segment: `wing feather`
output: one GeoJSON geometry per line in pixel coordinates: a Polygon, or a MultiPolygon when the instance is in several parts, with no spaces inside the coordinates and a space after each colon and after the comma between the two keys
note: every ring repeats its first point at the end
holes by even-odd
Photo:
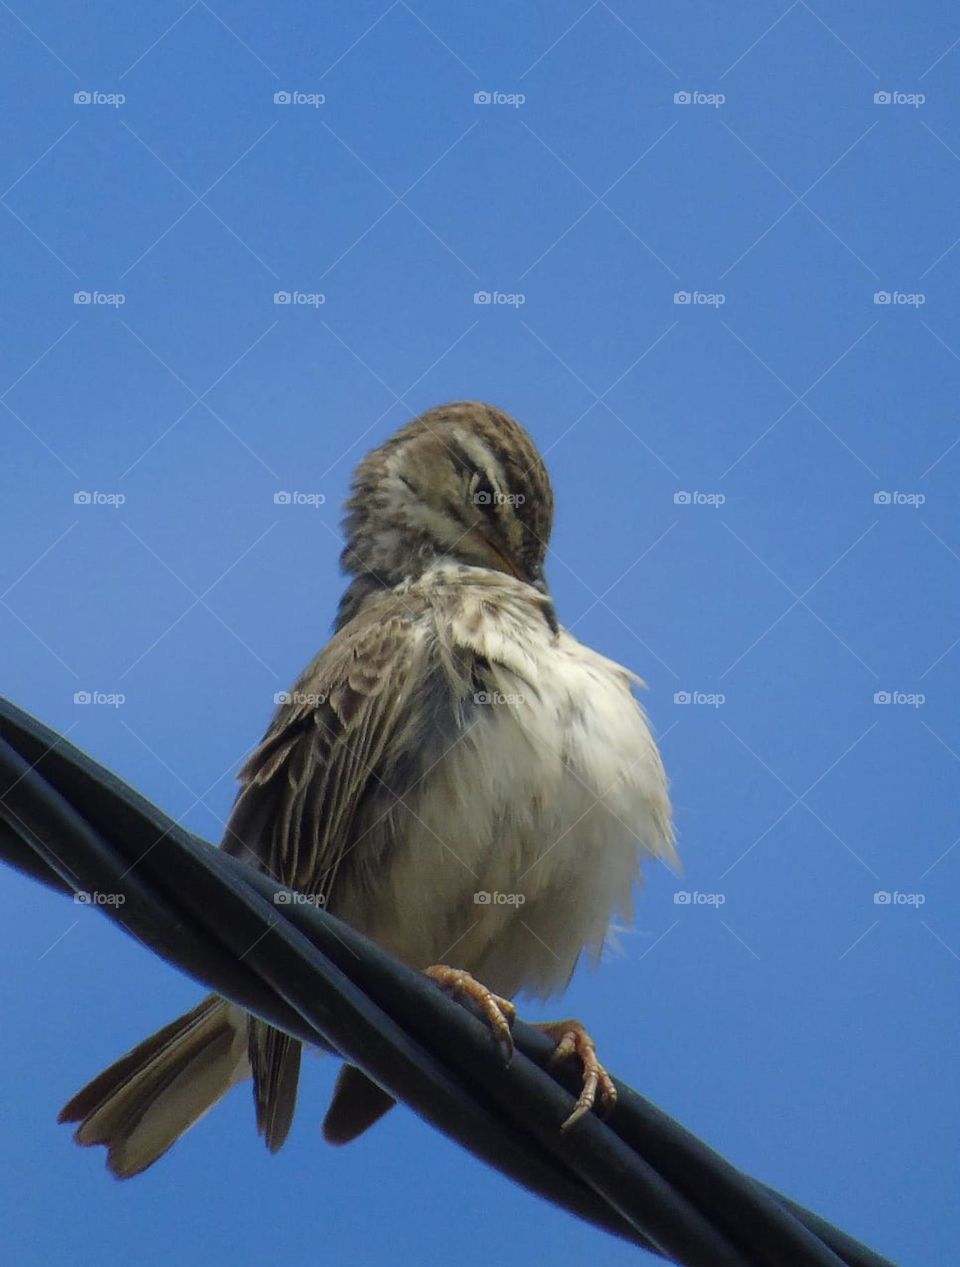
{"type": "MultiPolygon", "coordinates": [[[[423,610],[392,598],[371,606],[341,630],[307,668],[279,708],[262,741],[240,772],[242,787],[229,820],[223,843],[225,851],[252,863],[292,889],[328,900],[340,865],[351,846],[353,825],[367,793],[384,788],[379,771],[419,679],[418,664],[430,658],[430,622],[422,620],[423,610]]],[[[251,1020],[249,1043],[258,1125],[272,1151],[280,1147],[290,1127],[296,1101],[300,1045],[258,1020],[251,1020]]]]}

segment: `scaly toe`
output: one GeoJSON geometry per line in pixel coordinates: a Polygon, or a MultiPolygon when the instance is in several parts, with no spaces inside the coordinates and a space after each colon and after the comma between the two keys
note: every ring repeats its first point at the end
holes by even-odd
{"type": "Polygon", "coordinates": [[[511,1027],[516,1018],[516,1008],[512,1002],[495,994],[464,970],[442,965],[433,965],[425,970],[425,974],[442,987],[449,989],[454,995],[469,999],[477,1005],[488,1025],[503,1055],[505,1063],[509,1063],[513,1053],[513,1042],[511,1027]]]}
{"type": "Polygon", "coordinates": [[[617,1098],[616,1088],[610,1076],[597,1057],[596,1046],[589,1034],[581,1023],[576,1021],[547,1022],[535,1026],[556,1040],[556,1048],[551,1059],[551,1064],[557,1064],[574,1056],[580,1061],[583,1073],[582,1087],[573,1111],[563,1123],[560,1129],[566,1131],[595,1107],[599,1091],[601,1116],[605,1118],[614,1110],[617,1098]]]}

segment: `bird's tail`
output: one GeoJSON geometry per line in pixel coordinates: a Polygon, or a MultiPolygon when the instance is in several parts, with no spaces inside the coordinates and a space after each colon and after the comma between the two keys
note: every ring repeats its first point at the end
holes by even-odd
{"type": "Polygon", "coordinates": [[[59,1122],[79,1122],[75,1138],[80,1145],[105,1144],[108,1149],[107,1165],[116,1178],[129,1178],[150,1166],[237,1082],[250,1075],[247,1047],[247,1018],[241,1010],[212,994],[190,1011],[139,1044],[78,1092],[60,1112],[59,1122]]]}

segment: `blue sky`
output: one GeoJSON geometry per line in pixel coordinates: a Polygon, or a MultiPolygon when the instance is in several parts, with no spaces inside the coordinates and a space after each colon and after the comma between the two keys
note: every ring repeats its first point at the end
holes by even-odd
{"type": "MultiPolygon", "coordinates": [[[[450,6],[427,0],[332,5],[158,2],[150,7],[3,4],[2,147],[0,359],[3,441],[0,588],[5,691],[199,832],[216,839],[233,794],[233,775],[291,679],[326,638],[337,600],[338,511],[356,458],[412,414],[448,398],[489,398],[524,421],[547,454],[559,505],[549,573],[561,618],[585,641],[640,672],[672,780],[685,875],[650,870],[634,928],[558,1002],[524,1014],[585,1017],[611,1067],[737,1163],[906,1264],[945,1263],[956,1240],[958,972],[958,646],[960,425],[958,19],[947,4],[629,4],[625,0],[450,6]],[[124,701],[75,704],[82,691],[124,701]]],[[[168,1263],[278,1261],[286,1253],[370,1264],[488,1262],[492,1211],[502,1260],[637,1262],[637,1254],[513,1188],[401,1110],[349,1150],[328,1150],[317,1130],[336,1071],[332,1059],[308,1060],[292,1139],[274,1159],[257,1142],[248,1092],[238,1090],[147,1176],[119,1187],[54,1118],[76,1086],[198,997],[196,988],[97,916],[3,873],[4,941],[5,1230],[20,1263],[168,1263]]]]}

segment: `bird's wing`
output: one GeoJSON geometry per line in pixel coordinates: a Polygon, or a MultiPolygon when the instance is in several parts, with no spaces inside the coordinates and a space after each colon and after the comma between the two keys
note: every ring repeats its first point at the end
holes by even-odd
{"type": "Polygon", "coordinates": [[[342,629],[316,657],[285,696],[263,738],[240,772],[242,787],[230,817],[222,846],[224,850],[262,869],[274,879],[300,892],[327,897],[339,862],[348,846],[351,823],[402,717],[409,709],[410,697],[422,675],[417,669],[430,658],[431,629],[421,610],[395,601],[378,603],[342,629]]]}
{"type": "MultiPolygon", "coordinates": [[[[414,699],[437,656],[432,622],[426,620],[423,606],[391,596],[371,605],[335,635],[305,671],[280,705],[263,739],[239,773],[243,785],[228,822],[222,847],[295,890],[327,899],[351,841],[352,824],[367,794],[385,790],[377,772],[398,729],[406,730],[412,713],[422,713],[414,699]]],[[[258,1126],[272,1151],[280,1147],[289,1129],[296,1101],[301,1044],[260,1021],[251,1020],[249,1041],[258,1126]]]]}

